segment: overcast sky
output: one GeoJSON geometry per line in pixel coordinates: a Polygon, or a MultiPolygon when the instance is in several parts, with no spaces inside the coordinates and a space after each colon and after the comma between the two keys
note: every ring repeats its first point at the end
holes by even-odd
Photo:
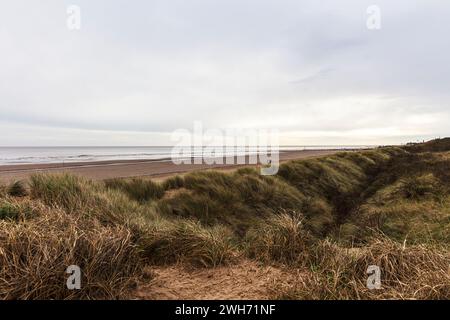
{"type": "Polygon", "coordinates": [[[379,144],[398,143],[450,135],[450,3],[446,0],[375,0],[308,1],[300,0],[72,0],[0,1],[0,145],[168,145],[171,131],[182,128],[192,129],[194,121],[202,121],[205,128],[272,128],[282,132],[282,144],[379,144]],[[67,26],[67,7],[73,4],[81,8],[81,30],[70,30],[67,26]],[[367,29],[367,7],[375,4],[381,9],[381,30],[367,29]]]}

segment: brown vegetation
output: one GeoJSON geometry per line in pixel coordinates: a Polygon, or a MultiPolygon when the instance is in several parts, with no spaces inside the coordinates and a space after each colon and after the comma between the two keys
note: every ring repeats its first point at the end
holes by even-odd
{"type": "Polygon", "coordinates": [[[135,296],[132,285],[143,281],[144,269],[183,265],[196,270],[237,265],[249,259],[265,267],[279,268],[286,277],[281,277],[268,288],[268,297],[296,299],[450,299],[449,247],[450,239],[450,155],[446,138],[430,143],[399,148],[390,147],[358,152],[345,152],[321,158],[292,161],[282,164],[278,175],[267,177],[248,167],[232,172],[202,171],[174,177],[160,183],[145,179],[116,179],[103,182],[95,182],[69,175],[34,175],[27,186],[22,183],[0,188],[0,299],[92,299],[127,298],[135,296]],[[65,288],[66,268],[70,265],[79,265],[83,272],[82,291],[70,291],[65,288]],[[382,271],[382,290],[369,290],[366,286],[368,265],[378,265],[382,271]]]}

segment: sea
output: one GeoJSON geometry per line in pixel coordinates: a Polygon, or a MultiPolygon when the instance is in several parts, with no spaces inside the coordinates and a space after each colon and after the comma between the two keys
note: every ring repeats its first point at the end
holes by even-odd
{"type": "MultiPolygon", "coordinates": [[[[114,147],[90,146],[88,147],[0,147],[0,165],[28,164],[85,162],[102,161],[129,160],[165,160],[169,161],[172,157],[174,146],[130,146],[114,147]]],[[[372,148],[375,146],[324,146],[316,145],[318,146],[283,146],[279,147],[279,152],[302,150],[346,150],[372,148]]],[[[257,147],[250,147],[237,147],[232,151],[227,149],[214,147],[216,157],[226,156],[254,154],[260,152],[257,147]],[[217,150],[223,150],[223,152],[217,152],[217,150]]],[[[183,153],[184,157],[197,157],[202,155],[202,149],[197,148],[193,148],[183,153]]]]}

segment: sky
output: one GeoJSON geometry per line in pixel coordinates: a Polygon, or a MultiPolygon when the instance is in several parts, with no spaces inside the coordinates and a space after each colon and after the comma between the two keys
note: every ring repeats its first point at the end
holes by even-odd
{"type": "Polygon", "coordinates": [[[393,144],[450,136],[450,3],[446,0],[341,0],[270,0],[70,0],[12,1],[0,0],[0,146],[83,146],[172,145],[171,134],[178,129],[193,130],[194,122],[201,122],[204,128],[224,130],[231,128],[278,131],[284,145],[393,144]],[[77,15],[66,10],[73,4],[80,9],[79,20],[77,15]],[[374,4],[379,11],[378,15],[367,9],[374,4]],[[80,28],[73,28],[72,21],[80,21],[80,28]],[[367,26],[375,18],[378,24],[367,26]]]}

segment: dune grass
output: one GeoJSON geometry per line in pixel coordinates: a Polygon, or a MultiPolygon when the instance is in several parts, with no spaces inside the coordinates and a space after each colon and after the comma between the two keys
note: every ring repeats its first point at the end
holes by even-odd
{"type": "Polygon", "coordinates": [[[171,197],[164,197],[157,202],[158,210],[167,216],[174,216],[188,218],[195,218],[207,225],[223,224],[229,226],[238,236],[244,236],[247,229],[262,217],[267,217],[283,209],[292,209],[304,206],[307,200],[298,190],[286,183],[274,177],[259,176],[255,170],[240,170],[234,173],[226,173],[214,171],[205,171],[190,173],[183,178],[183,188],[172,190],[171,197]]]}
{"type": "Polygon", "coordinates": [[[132,241],[130,232],[122,227],[104,227],[93,221],[81,220],[54,209],[45,209],[38,217],[18,223],[14,221],[0,221],[0,238],[1,242],[0,267],[0,299],[110,299],[127,297],[127,289],[138,276],[138,272],[142,266],[138,251],[132,241]],[[64,271],[71,265],[78,265],[82,271],[82,284],[83,290],[69,291],[65,286],[67,276],[64,271]]]}
{"type": "Polygon", "coordinates": [[[314,242],[313,238],[303,225],[304,217],[300,214],[293,212],[291,213],[283,213],[273,216],[266,220],[260,222],[250,229],[246,236],[246,252],[249,257],[266,263],[277,262],[284,264],[293,264],[303,259],[308,253],[309,246],[314,242]]]}
{"type": "Polygon", "coordinates": [[[149,230],[146,240],[145,249],[143,254],[150,263],[157,265],[175,263],[187,263],[194,266],[203,267],[214,267],[232,262],[237,254],[236,250],[233,244],[233,237],[231,232],[226,228],[222,226],[217,226],[209,228],[203,226],[198,222],[186,220],[181,221],[161,222],[149,230]]]}
{"type": "Polygon", "coordinates": [[[7,192],[10,196],[19,197],[24,197],[28,195],[28,191],[24,182],[22,181],[17,181],[13,183],[7,188],[7,192]]]}
{"type": "Polygon", "coordinates": [[[154,265],[186,264],[194,268],[213,268],[223,265],[232,265],[241,259],[253,259],[264,265],[276,265],[299,277],[295,283],[283,283],[273,288],[273,297],[295,299],[450,299],[449,284],[450,202],[450,151],[437,142],[424,146],[392,147],[356,152],[343,152],[320,158],[291,161],[282,164],[277,176],[262,176],[253,168],[240,169],[233,172],[203,171],[172,177],[160,183],[138,178],[95,182],[75,176],[38,174],[31,177],[28,190],[23,183],[0,187],[0,299],[101,299],[130,297],[132,284],[141,276],[145,266],[154,265]],[[65,289],[65,269],[74,263],[83,269],[83,289],[76,292],[65,289]],[[374,264],[381,267],[383,274],[383,290],[368,290],[365,283],[367,266],[374,264]]]}
{"type": "Polygon", "coordinates": [[[450,275],[448,270],[450,261],[449,252],[444,248],[439,248],[427,245],[406,246],[384,237],[373,238],[369,245],[359,248],[344,248],[327,240],[318,242],[310,254],[310,258],[303,260],[309,264],[309,269],[299,275],[296,282],[277,284],[273,289],[273,298],[280,299],[342,299],[346,300],[351,299],[448,299],[450,295],[450,275]],[[380,267],[382,288],[371,290],[367,288],[367,268],[372,265],[380,267]]]}
{"type": "Polygon", "coordinates": [[[161,198],[164,194],[164,190],[163,186],[150,180],[148,180],[133,178],[135,179],[114,179],[106,180],[105,183],[106,187],[115,190],[119,190],[127,194],[130,198],[139,202],[144,202],[152,200],[161,198]]]}
{"type": "Polygon", "coordinates": [[[44,206],[41,202],[31,201],[29,199],[21,200],[8,196],[4,197],[5,198],[0,198],[0,220],[10,220],[19,222],[28,219],[38,216],[42,210],[44,206]]]}
{"type": "Polygon", "coordinates": [[[343,238],[361,241],[375,233],[381,232],[390,238],[401,242],[416,243],[429,243],[438,242],[442,244],[449,244],[450,234],[450,182],[448,169],[450,164],[449,160],[444,160],[440,154],[414,154],[408,153],[391,161],[375,178],[363,194],[364,201],[354,210],[348,214],[343,228],[341,228],[343,238]]]}

